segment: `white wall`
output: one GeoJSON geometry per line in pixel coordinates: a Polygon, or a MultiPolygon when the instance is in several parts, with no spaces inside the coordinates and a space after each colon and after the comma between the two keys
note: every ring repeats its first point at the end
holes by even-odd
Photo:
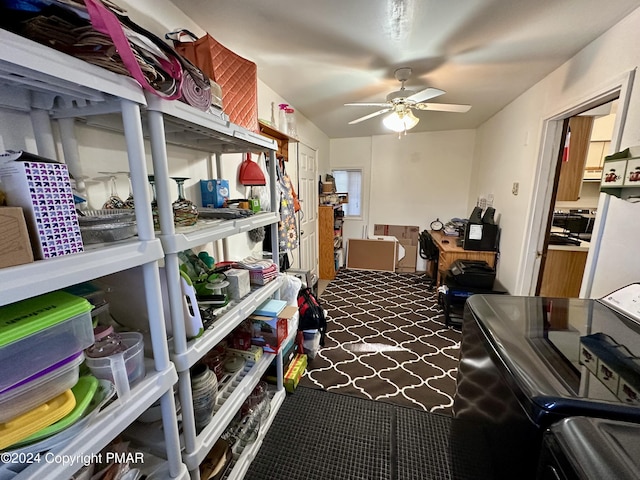
{"type": "MultiPolygon", "coordinates": [[[[365,232],[373,233],[373,224],[416,225],[423,231],[436,217],[446,222],[453,217],[467,217],[470,212],[468,194],[471,178],[475,131],[470,130],[410,133],[398,139],[396,134],[331,140],[331,169],[361,168],[363,172],[363,218],[344,220],[344,238],[364,238],[365,232]]],[[[424,262],[418,262],[418,268],[424,268],[424,262]]]]}
{"type": "MultiPolygon", "coordinates": [[[[497,275],[507,289],[516,294],[528,292],[530,279],[518,277],[525,274],[522,265],[526,254],[525,247],[527,238],[531,235],[534,198],[535,178],[539,168],[545,167],[538,164],[542,149],[542,128],[544,120],[552,117],[600,91],[619,77],[636,68],[640,60],[640,50],[635,47],[640,41],[640,9],[630,15],[506,107],[477,130],[476,154],[473,171],[475,182],[469,196],[472,200],[477,192],[494,190],[497,211],[501,213],[502,236],[500,245],[501,255],[497,275]],[[512,182],[520,182],[519,196],[511,195],[512,182]]],[[[640,143],[640,78],[636,75],[631,95],[630,107],[622,137],[622,148],[640,143]]],[[[628,245],[631,252],[631,238],[628,245]]],[[[535,248],[535,242],[529,248],[535,248]]]]}

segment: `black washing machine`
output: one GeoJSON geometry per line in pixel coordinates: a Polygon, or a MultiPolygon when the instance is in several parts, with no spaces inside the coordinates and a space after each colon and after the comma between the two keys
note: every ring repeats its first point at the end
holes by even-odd
{"type": "Polygon", "coordinates": [[[598,417],[640,424],[640,327],[638,311],[640,304],[640,285],[634,284],[631,289],[619,294],[618,303],[630,306],[627,310],[617,308],[615,303],[596,300],[562,299],[497,295],[473,295],[467,300],[463,317],[461,349],[450,439],[452,472],[455,480],[478,479],[531,479],[535,478],[545,430],[566,417],[579,416],[598,417]]]}
{"type": "Polygon", "coordinates": [[[640,480],[640,425],[632,423],[585,417],[571,417],[554,424],[545,434],[538,469],[537,480],[601,480],[605,479],[628,480],[640,480]]]}

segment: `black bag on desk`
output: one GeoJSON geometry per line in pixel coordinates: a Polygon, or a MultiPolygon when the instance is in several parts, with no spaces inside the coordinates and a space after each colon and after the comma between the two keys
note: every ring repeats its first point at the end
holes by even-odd
{"type": "Polygon", "coordinates": [[[458,259],[451,264],[448,274],[452,276],[459,285],[480,288],[492,289],[496,275],[495,269],[489,266],[487,262],[483,261],[458,259]]]}

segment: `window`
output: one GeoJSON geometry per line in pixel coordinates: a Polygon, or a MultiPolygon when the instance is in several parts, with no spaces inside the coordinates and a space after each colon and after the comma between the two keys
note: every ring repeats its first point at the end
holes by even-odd
{"type": "Polygon", "coordinates": [[[349,202],[343,205],[343,210],[346,217],[361,217],[362,186],[362,170],[356,169],[352,169],[348,170],[333,170],[332,174],[334,178],[337,192],[342,193],[348,193],[349,202]]]}

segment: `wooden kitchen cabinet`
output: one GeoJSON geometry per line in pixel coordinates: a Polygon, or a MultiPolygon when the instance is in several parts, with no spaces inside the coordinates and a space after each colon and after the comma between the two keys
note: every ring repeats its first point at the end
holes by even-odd
{"type": "Polygon", "coordinates": [[[568,160],[562,162],[557,190],[556,201],[575,201],[579,199],[588,152],[589,150],[591,134],[593,123],[593,117],[585,116],[576,116],[569,119],[570,137],[568,160]]]}
{"type": "Polygon", "coordinates": [[[322,205],[318,207],[318,232],[319,254],[319,278],[325,280],[334,280],[336,273],[336,252],[342,248],[342,230],[343,214],[342,205],[322,205]]]}
{"type": "Polygon", "coordinates": [[[583,178],[585,180],[591,180],[598,181],[601,179],[604,162],[604,158],[608,155],[610,148],[610,141],[591,141],[589,146],[588,151],[583,178]]]}

